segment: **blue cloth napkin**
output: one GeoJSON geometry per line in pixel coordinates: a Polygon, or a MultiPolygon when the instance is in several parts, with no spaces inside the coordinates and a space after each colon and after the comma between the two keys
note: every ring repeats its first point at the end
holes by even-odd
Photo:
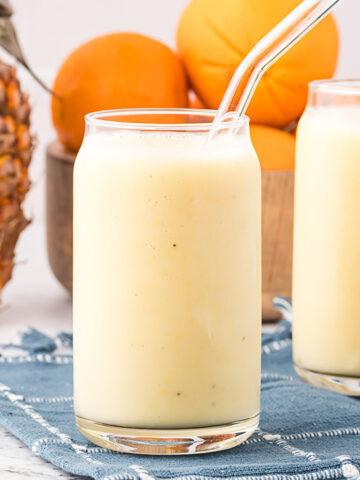
{"type": "Polygon", "coordinates": [[[263,335],[262,378],[262,406],[260,429],[243,445],[227,451],[204,455],[168,457],[139,456],[115,453],[92,445],[78,431],[73,420],[72,374],[72,355],[59,355],[56,350],[61,341],[71,346],[71,336],[63,334],[56,339],[52,339],[34,330],[28,333],[22,346],[30,353],[13,358],[6,353],[0,359],[0,422],[40,456],[66,471],[100,480],[146,480],[170,478],[180,480],[232,479],[241,480],[310,480],[334,478],[360,479],[360,400],[306,385],[296,375],[292,367],[291,354],[291,306],[289,300],[278,298],[276,302],[285,316],[275,333],[263,335]]]}

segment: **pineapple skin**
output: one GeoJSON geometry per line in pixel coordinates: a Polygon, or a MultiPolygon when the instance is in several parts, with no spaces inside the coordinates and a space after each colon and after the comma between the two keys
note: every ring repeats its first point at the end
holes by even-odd
{"type": "Polygon", "coordinates": [[[30,222],[25,217],[21,206],[30,187],[30,181],[28,175],[28,168],[31,160],[34,142],[30,132],[30,116],[31,110],[27,95],[22,92],[16,74],[16,69],[12,66],[6,65],[0,61],[0,291],[10,279],[13,271],[15,254],[15,247],[20,234],[30,222]]]}

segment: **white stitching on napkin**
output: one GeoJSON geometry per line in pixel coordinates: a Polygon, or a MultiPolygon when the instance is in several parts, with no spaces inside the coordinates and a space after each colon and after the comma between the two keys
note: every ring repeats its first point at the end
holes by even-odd
{"type": "Polygon", "coordinates": [[[154,477],[152,477],[144,467],[134,464],[129,467],[132,469],[137,473],[140,479],[141,480],[155,480],[154,477]]]}
{"type": "MultiPolygon", "coordinates": [[[[347,428],[342,428],[325,431],[313,432],[302,432],[290,434],[282,434],[281,438],[285,440],[307,439],[310,438],[317,438],[325,436],[327,437],[349,435],[360,435],[360,428],[354,427],[345,427],[347,428]]],[[[254,437],[247,440],[243,443],[249,444],[253,443],[257,443],[265,440],[261,437],[254,437]]]]}
{"type": "MultiPolygon", "coordinates": [[[[343,478],[343,474],[341,468],[332,468],[314,472],[299,474],[268,474],[256,476],[248,475],[250,476],[232,477],[226,477],[226,480],[322,480],[339,478],[343,478]]],[[[171,480],[224,480],[224,477],[211,477],[196,475],[189,476],[184,476],[172,478],[171,480]]],[[[101,480],[117,480],[116,478],[112,479],[108,478],[104,478],[101,480]]]]}
{"type": "Polygon", "coordinates": [[[284,339],[280,340],[274,341],[262,347],[262,353],[266,354],[270,354],[276,351],[282,350],[282,349],[287,347],[291,342],[291,339],[284,339]]]}
{"type": "Polygon", "coordinates": [[[283,437],[278,434],[272,434],[259,430],[256,434],[261,437],[266,441],[270,443],[274,444],[287,451],[293,455],[298,457],[301,456],[305,458],[311,462],[319,462],[320,460],[314,452],[308,452],[290,445],[283,437]]]}
{"type": "Polygon", "coordinates": [[[335,457],[340,461],[343,474],[346,479],[356,480],[360,479],[360,473],[358,469],[352,462],[351,456],[343,455],[342,456],[335,457]]]}
{"type": "Polygon", "coordinates": [[[43,444],[45,443],[48,444],[58,444],[70,446],[70,445],[69,441],[65,440],[58,439],[42,438],[37,440],[32,444],[31,450],[36,454],[38,453],[38,447],[43,444]]]}
{"type": "Polygon", "coordinates": [[[263,372],[265,373],[261,373],[261,378],[278,380],[293,381],[298,381],[297,379],[291,376],[278,374],[276,373],[269,373],[263,372]]]}
{"type": "MultiPolygon", "coordinates": [[[[33,420],[38,423],[44,428],[54,435],[57,435],[64,444],[68,444],[76,453],[81,456],[90,463],[97,465],[103,465],[103,463],[94,459],[88,454],[84,452],[83,446],[72,442],[70,436],[62,432],[56,427],[52,425],[39,413],[30,405],[24,402],[24,396],[14,394],[9,387],[1,383],[0,384],[0,393],[14,405],[22,410],[33,420]]],[[[41,440],[33,442],[32,451],[36,453],[39,445],[44,442],[41,440]]]]}
{"type": "Polygon", "coordinates": [[[99,465],[104,466],[103,462],[94,459],[88,454],[85,446],[76,444],[71,441],[70,436],[68,440],[60,440],[45,438],[35,441],[32,445],[31,449],[34,453],[38,453],[38,448],[40,445],[45,443],[50,444],[62,444],[70,446],[75,452],[77,454],[85,459],[85,460],[94,465],[99,465]]]}
{"type": "MultiPolygon", "coordinates": [[[[85,451],[89,453],[113,453],[113,451],[108,449],[109,448],[101,447],[88,447],[87,445],[77,444],[76,444],[81,451],[85,451]]],[[[60,439],[58,439],[42,438],[33,443],[37,445],[36,446],[46,443],[55,444],[68,444],[68,442],[60,439]]]]}
{"type": "Polygon", "coordinates": [[[28,402],[29,403],[63,403],[72,402],[73,400],[73,396],[64,397],[60,396],[58,397],[24,397],[24,401],[28,402]]]}
{"type": "Polygon", "coordinates": [[[39,353],[35,355],[15,356],[0,356],[0,363],[27,363],[36,362],[47,363],[66,364],[70,364],[74,362],[71,356],[55,355],[39,353]]]}
{"type": "Polygon", "coordinates": [[[286,299],[280,296],[275,296],[273,300],[273,304],[277,310],[278,309],[282,314],[282,318],[286,320],[290,323],[292,323],[293,316],[292,307],[291,303],[286,299]]]}
{"type": "Polygon", "coordinates": [[[329,437],[335,436],[352,435],[360,435],[360,428],[356,427],[346,427],[344,428],[340,428],[331,430],[316,432],[301,432],[293,434],[282,435],[283,438],[291,440],[292,439],[298,439],[296,438],[302,439],[320,437],[324,436],[329,437]]]}

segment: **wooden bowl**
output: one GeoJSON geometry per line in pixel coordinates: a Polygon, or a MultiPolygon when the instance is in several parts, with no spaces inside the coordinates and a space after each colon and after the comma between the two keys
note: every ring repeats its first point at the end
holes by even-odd
{"type": "Polygon", "coordinates": [[[263,171],[262,176],[262,307],[264,320],[276,320],[280,318],[280,314],[272,305],[272,300],[276,294],[291,297],[292,265],[293,221],[294,171],[263,171]]]}
{"type": "Polygon", "coordinates": [[[73,211],[73,167],[75,159],[75,154],[66,150],[59,142],[55,141],[48,145],[46,152],[46,221],[47,247],[49,262],[52,270],[56,277],[63,286],[71,292],[72,290],[72,263],[73,247],[72,243],[73,235],[72,225],[73,211]]]}
{"type": "MultiPolygon", "coordinates": [[[[279,312],[272,307],[272,299],[277,293],[289,297],[291,293],[293,201],[294,176],[292,171],[270,171],[262,173],[262,280],[263,302],[263,320],[275,320],[280,318],[279,312]]],[[[72,200],[73,166],[75,158],[75,154],[65,150],[59,142],[55,141],[49,144],[46,154],[47,160],[46,164],[47,172],[46,178],[47,230],[47,246],[50,265],[55,275],[62,285],[71,292],[72,288],[72,200]]]]}

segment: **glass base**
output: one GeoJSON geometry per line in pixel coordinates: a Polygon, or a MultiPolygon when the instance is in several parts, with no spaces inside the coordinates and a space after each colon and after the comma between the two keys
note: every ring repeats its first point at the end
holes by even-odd
{"type": "Polygon", "coordinates": [[[321,373],[305,369],[294,364],[294,368],[297,374],[306,382],[315,386],[323,388],[347,395],[352,396],[360,396],[360,377],[343,376],[321,373]]]}
{"type": "Polygon", "coordinates": [[[178,455],[206,453],[228,449],[243,443],[255,430],[259,423],[259,414],[254,417],[226,425],[188,429],[143,429],[118,427],[95,422],[75,415],[75,421],[81,433],[96,445],[120,452],[125,453],[156,455],[178,455]]]}

